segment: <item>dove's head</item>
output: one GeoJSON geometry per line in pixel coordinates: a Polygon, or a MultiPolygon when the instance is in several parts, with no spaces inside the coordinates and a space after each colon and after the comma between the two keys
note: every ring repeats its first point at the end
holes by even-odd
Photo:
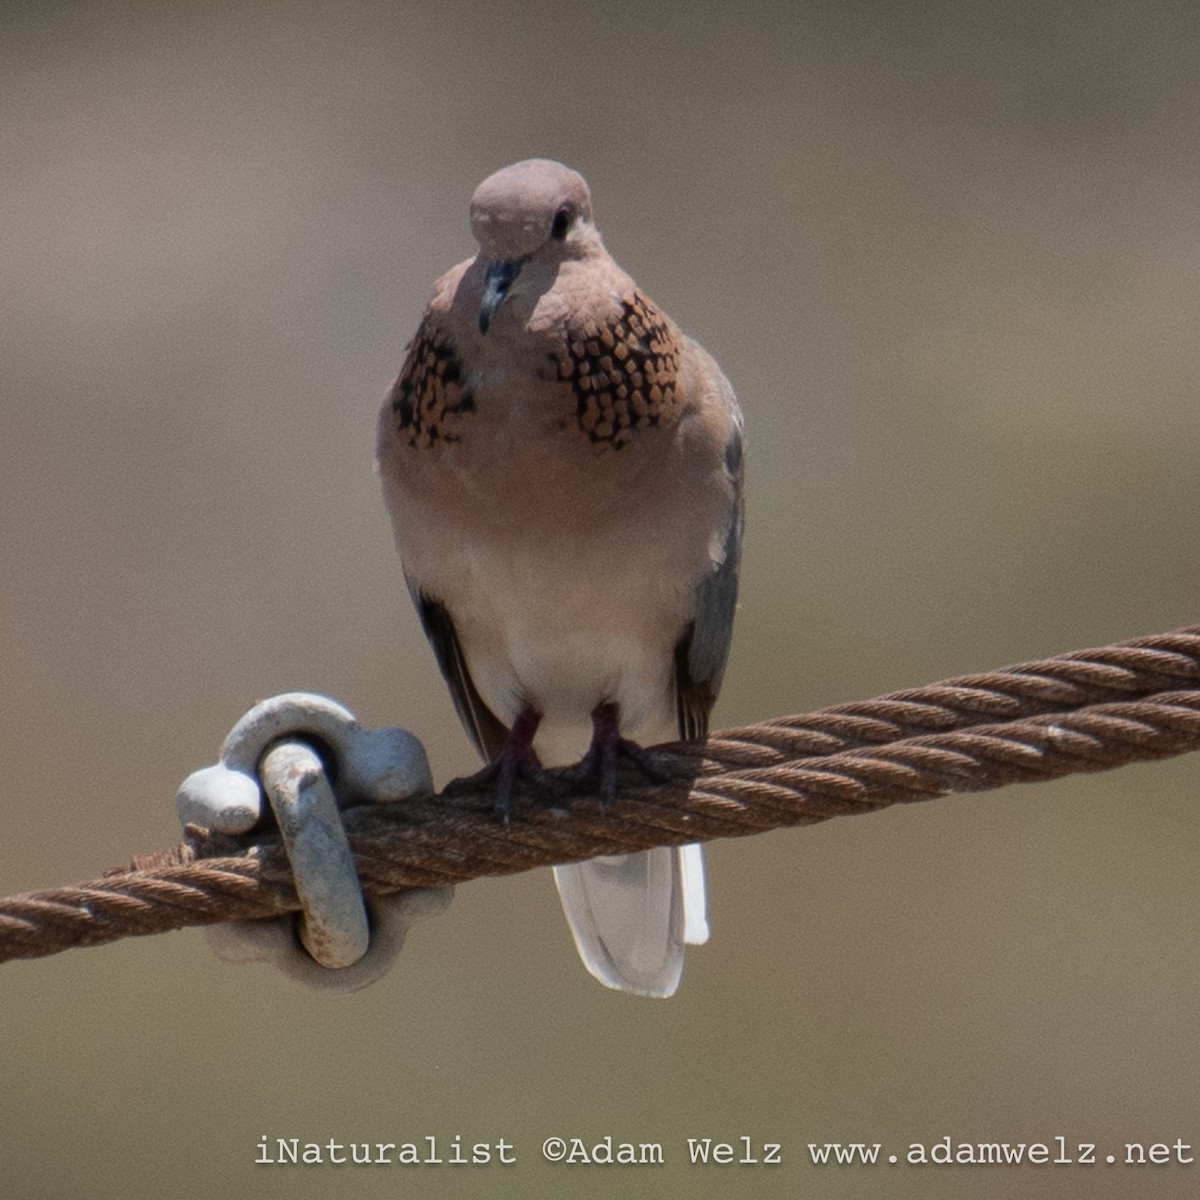
{"type": "Polygon", "coordinates": [[[591,220],[591,201],[588,185],[580,174],[555,161],[533,158],[507,167],[486,178],[476,189],[470,205],[471,228],[487,262],[485,288],[479,318],[480,329],[483,334],[524,266],[532,260],[543,260],[552,265],[587,252],[601,243],[591,220]]]}

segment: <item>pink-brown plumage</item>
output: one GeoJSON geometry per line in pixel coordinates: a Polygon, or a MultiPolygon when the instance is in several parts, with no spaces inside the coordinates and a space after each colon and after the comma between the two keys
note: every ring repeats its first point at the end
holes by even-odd
{"type": "MultiPolygon", "coordinates": [[[[500,171],[479,186],[470,210],[480,253],[442,276],[379,418],[378,463],[407,579],[467,729],[487,758],[505,753],[507,732],[523,713],[536,714],[533,750],[545,766],[577,761],[599,734],[598,710],[616,712],[621,735],[643,743],[704,735],[729,646],[741,529],[741,416],[732,391],[714,361],[643,294],[608,254],[591,220],[590,196],[582,177],[556,163],[536,159],[500,171]]],[[[607,984],[649,994],[670,994],[677,983],[685,934],[700,934],[704,899],[697,848],[555,869],[584,962],[607,984]]]]}

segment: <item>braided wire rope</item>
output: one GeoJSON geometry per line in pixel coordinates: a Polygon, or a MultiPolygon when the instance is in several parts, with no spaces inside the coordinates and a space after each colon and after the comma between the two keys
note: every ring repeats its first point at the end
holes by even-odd
{"type": "MultiPolygon", "coordinates": [[[[521,790],[507,824],[492,814],[492,788],[459,782],[432,798],[348,809],[344,821],[360,879],[367,895],[383,895],[656,846],[754,834],[941,796],[1100,770],[1200,749],[1200,625],[902,691],[714,734],[703,744],[671,744],[652,751],[663,780],[651,783],[633,767],[623,776],[618,800],[606,806],[579,792],[568,771],[551,773],[563,789],[556,804],[521,790]]],[[[271,831],[239,841],[192,828],[188,841],[172,850],[142,856],[94,881],[0,899],[0,961],[49,955],[70,948],[231,919],[251,919],[293,911],[299,907],[278,833],[271,831]]]]}

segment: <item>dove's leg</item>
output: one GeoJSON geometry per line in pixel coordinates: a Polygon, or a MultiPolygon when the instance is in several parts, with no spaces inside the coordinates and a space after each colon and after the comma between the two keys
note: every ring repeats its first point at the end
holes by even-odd
{"type": "Polygon", "coordinates": [[[651,754],[636,743],[621,736],[619,722],[619,708],[614,702],[602,702],[591,713],[593,732],[590,748],[575,769],[579,778],[595,782],[601,801],[610,802],[615,798],[621,759],[632,763],[651,781],[662,782],[669,778],[655,762],[651,754]]]}
{"type": "Polygon", "coordinates": [[[458,790],[474,789],[491,784],[495,785],[494,811],[505,821],[509,819],[512,798],[518,779],[523,779],[538,787],[545,786],[545,774],[532,748],[532,744],[543,714],[529,706],[518,714],[499,754],[480,771],[468,777],[454,780],[449,787],[458,790]]]}

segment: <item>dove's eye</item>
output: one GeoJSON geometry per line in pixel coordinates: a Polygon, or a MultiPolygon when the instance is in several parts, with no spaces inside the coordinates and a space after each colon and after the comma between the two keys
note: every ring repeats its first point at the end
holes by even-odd
{"type": "Polygon", "coordinates": [[[564,205],[557,210],[554,216],[551,228],[551,236],[558,241],[564,239],[576,215],[573,205],[564,205]]]}

